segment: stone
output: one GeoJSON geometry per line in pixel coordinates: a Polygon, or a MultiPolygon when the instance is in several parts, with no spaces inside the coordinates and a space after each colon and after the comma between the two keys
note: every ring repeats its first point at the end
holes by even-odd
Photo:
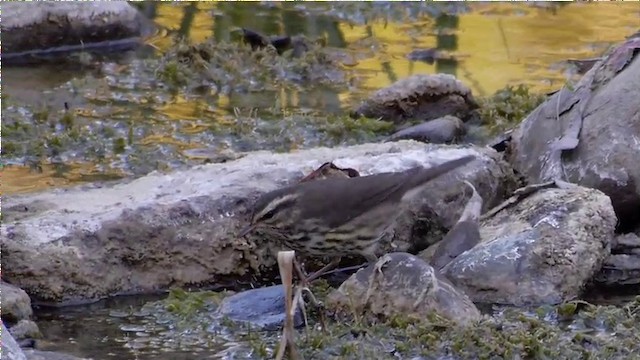
{"type": "Polygon", "coordinates": [[[459,256],[443,268],[443,272],[452,283],[467,294],[475,302],[504,304],[520,306],[525,305],[557,304],[580,296],[585,287],[599,270],[609,253],[617,220],[609,198],[598,190],[576,186],[566,189],[551,189],[541,190],[506,208],[481,222],[480,230],[482,242],[459,256]]]}
{"type": "Polygon", "coordinates": [[[401,123],[407,120],[426,121],[439,118],[448,115],[452,115],[466,121],[473,116],[473,110],[477,109],[478,105],[473,97],[470,89],[452,75],[446,74],[429,75],[419,74],[407,77],[377,91],[364,101],[351,116],[357,117],[362,116],[370,118],[376,118],[397,123],[401,123]]]}
{"type": "Polygon", "coordinates": [[[0,336],[1,334],[1,352],[3,360],[25,360],[27,359],[23,351],[18,344],[11,334],[7,329],[2,321],[0,336]]]}
{"type": "Polygon", "coordinates": [[[441,144],[444,143],[457,143],[466,133],[466,128],[464,123],[458,117],[448,115],[443,117],[427,121],[427,122],[400,130],[390,136],[386,141],[409,140],[414,140],[429,143],[441,144]]]}
{"type": "Polygon", "coordinates": [[[632,38],[614,49],[591,69],[571,90],[564,88],[550,97],[527,117],[513,132],[508,156],[515,169],[524,176],[529,183],[539,183],[559,179],[600,190],[610,197],[620,223],[619,227],[621,231],[631,230],[640,224],[640,145],[640,68],[640,58],[637,54],[640,47],[640,38],[632,38]]]}
{"type": "Polygon", "coordinates": [[[137,44],[138,40],[134,39],[143,33],[144,25],[150,23],[132,6],[126,2],[120,1],[111,2],[7,2],[2,4],[3,20],[1,26],[3,37],[3,60],[10,62],[20,58],[24,58],[35,55],[50,55],[63,50],[91,50],[94,44],[100,44],[107,45],[105,41],[121,41],[117,44],[111,42],[110,47],[118,46],[129,48],[137,44]]]}
{"type": "Polygon", "coordinates": [[[46,303],[63,304],[91,301],[121,293],[131,294],[161,290],[172,286],[231,285],[237,281],[255,281],[257,275],[273,280],[277,274],[275,256],[277,244],[265,243],[264,239],[239,239],[236,234],[246,225],[251,206],[262,193],[296,182],[325,162],[331,161],[339,167],[356,169],[362,176],[379,172],[400,171],[416,166],[428,166],[467,155],[474,155],[478,159],[430,183],[416,200],[407,204],[389,238],[399,249],[426,246],[439,240],[458,219],[466,203],[463,179],[473,182],[489,207],[499,203],[510,190],[513,174],[509,166],[491,149],[466,146],[438,146],[409,141],[400,141],[395,143],[367,144],[348,147],[310,149],[284,154],[265,152],[250,153],[240,159],[219,164],[209,164],[167,174],[155,173],[133,180],[63,189],[32,194],[3,197],[3,231],[0,235],[4,279],[24,289],[35,300],[46,303]]]}
{"type": "Polygon", "coordinates": [[[42,335],[37,325],[34,321],[28,320],[20,320],[18,323],[10,327],[9,330],[14,338],[18,341],[25,339],[34,339],[41,338],[42,335]]]}
{"type": "Polygon", "coordinates": [[[33,313],[31,306],[31,301],[27,293],[23,290],[13,285],[0,281],[0,293],[2,296],[2,320],[11,323],[15,323],[21,320],[30,318],[33,313]]]}
{"type": "Polygon", "coordinates": [[[44,351],[32,349],[24,350],[27,360],[82,360],[86,358],[77,357],[73,355],[58,352],[48,351],[44,351]]]}
{"type": "MultiPolygon", "coordinates": [[[[241,292],[228,297],[223,300],[218,309],[218,315],[225,317],[233,321],[249,325],[253,329],[272,331],[281,330],[284,323],[285,315],[285,298],[284,287],[280,285],[266,287],[253,289],[241,292]]],[[[296,327],[304,325],[302,313],[298,310],[294,318],[294,324],[296,327]]]]}
{"type": "Polygon", "coordinates": [[[360,313],[366,311],[375,315],[382,315],[388,317],[399,315],[421,320],[434,313],[459,324],[469,324],[480,319],[480,312],[465,294],[457,289],[430,266],[418,257],[405,253],[391,253],[383,256],[375,264],[371,264],[355,273],[337,289],[330,293],[327,299],[327,306],[333,308],[351,312],[355,311],[360,313]]]}
{"type": "Polygon", "coordinates": [[[594,280],[597,284],[613,287],[620,287],[640,284],[640,236],[633,233],[628,233],[615,236],[611,245],[611,250],[612,254],[608,256],[603,265],[601,270],[597,275],[594,280]]]}
{"type": "Polygon", "coordinates": [[[437,245],[437,248],[430,258],[420,257],[429,262],[436,271],[441,271],[445,266],[462,253],[472,248],[481,241],[479,229],[479,220],[483,203],[482,199],[472,184],[467,182],[472,192],[469,200],[459,220],[437,245]]]}

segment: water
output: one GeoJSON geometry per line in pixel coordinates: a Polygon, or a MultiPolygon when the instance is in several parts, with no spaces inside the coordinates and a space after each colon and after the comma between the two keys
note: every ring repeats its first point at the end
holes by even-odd
{"type": "MultiPolygon", "coordinates": [[[[557,89],[576,75],[564,60],[594,57],[639,29],[640,7],[639,3],[554,3],[516,4],[510,3],[402,4],[370,3],[292,3],[149,2],[137,4],[161,29],[145,41],[148,46],[113,57],[81,59],[66,65],[3,68],[3,175],[2,195],[140,175],[156,170],[163,171],[209,161],[225,151],[243,151],[261,148],[283,150],[314,145],[356,142],[360,139],[324,138],[314,132],[315,126],[327,126],[309,115],[322,119],[336,117],[352,109],[371,92],[412,74],[446,72],[454,75],[471,88],[476,96],[488,96],[507,85],[526,84],[539,93],[557,89]],[[257,92],[209,92],[181,91],[173,94],[158,84],[151,65],[171,48],[176,34],[197,43],[211,36],[219,41],[236,41],[239,26],[270,34],[304,34],[310,38],[322,37],[341,57],[341,67],[347,78],[337,86],[286,85],[257,92]],[[448,54],[431,62],[411,61],[405,56],[414,50],[435,48],[448,54]],[[290,135],[282,149],[282,141],[269,140],[269,136],[282,135],[282,125],[290,135]],[[65,102],[74,114],[72,125],[63,121],[65,102]],[[4,127],[12,123],[29,124],[29,130],[4,127]],[[12,155],[4,152],[10,142],[18,149],[12,155]],[[57,140],[63,143],[57,153],[50,153],[57,140]],[[43,151],[32,137],[44,139],[43,151]]],[[[107,300],[93,305],[60,309],[36,309],[36,316],[49,348],[98,359],[117,358],[193,359],[221,356],[227,345],[221,344],[193,353],[198,346],[188,350],[142,350],[145,338],[163,339],[158,333],[147,334],[148,315],[140,312],[148,297],[107,300]]]]}
{"type": "Polygon", "coordinates": [[[595,57],[639,28],[640,6],[636,3],[589,4],[585,3],[456,3],[444,4],[422,3],[393,4],[385,3],[250,3],[188,2],[172,3],[146,2],[136,5],[158,25],[159,31],[145,41],[147,46],[109,58],[74,55],[69,64],[4,68],[3,116],[4,194],[34,191],[84,182],[100,181],[143,175],[153,170],[165,171],[201,163],[220,161],[221,154],[263,149],[286,151],[310,146],[347,144],[378,139],[369,132],[357,133],[351,129],[361,124],[342,124],[344,116],[371,92],[412,74],[446,72],[454,75],[471,88],[476,96],[488,96],[507,85],[526,84],[539,93],[554,90],[577,76],[565,60],[595,57]],[[303,34],[312,39],[321,37],[339,60],[340,79],[327,86],[306,82],[254,83],[255,91],[246,91],[241,87],[225,86],[200,92],[185,88],[172,92],[157,81],[158,58],[171,49],[176,35],[197,43],[211,37],[219,41],[239,41],[241,26],[270,35],[303,34]],[[445,55],[431,61],[409,61],[406,55],[419,49],[436,49],[445,55]],[[65,102],[70,109],[71,120],[65,118],[65,102]]]}

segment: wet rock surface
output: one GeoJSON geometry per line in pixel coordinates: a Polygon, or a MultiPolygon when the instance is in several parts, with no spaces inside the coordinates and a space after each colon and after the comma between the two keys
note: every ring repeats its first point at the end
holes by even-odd
{"type": "Polygon", "coordinates": [[[31,301],[27,293],[23,290],[13,285],[0,281],[0,293],[2,296],[2,320],[10,323],[14,323],[24,319],[29,319],[33,313],[31,306],[31,301]]]}
{"type": "Polygon", "coordinates": [[[466,133],[466,129],[464,123],[458,117],[448,115],[440,118],[431,120],[419,125],[412,126],[398,131],[385,140],[387,141],[408,140],[414,140],[429,143],[441,144],[444,143],[457,143],[466,133]]]}
{"type": "Polygon", "coordinates": [[[72,355],[58,352],[36,350],[32,349],[23,350],[27,360],[82,360],[85,358],[80,358],[72,355]]]}
{"type": "Polygon", "coordinates": [[[459,291],[425,262],[419,258],[406,253],[389,253],[380,258],[377,263],[370,265],[354,274],[337,289],[330,294],[327,301],[329,307],[341,308],[347,311],[353,311],[360,312],[367,311],[372,314],[388,316],[402,315],[421,320],[434,313],[461,324],[468,324],[480,319],[480,314],[478,310],[465,294],[459,291]]]}
{"type": "Polygon", "coordinates": [[[26,357],[23,351],[10,333],[2,321],[1,330],[1,351],[3,359],[14,360],[26,360],[26,357]]]}
{"type": "MultiPolygon", "coordinates": [[[[254,289],[242,292],[231,296],[224,299],[218,309],[219,315],[226,317],[230,320],[248,325],[252,328],[260,330],[276,331],[282,329],[285,317],[285,298],[284,287],[280,285],[254,289]]],[[[295,327],[303,325],[303,319],[302,314],[299,310],[294,318],[294,323],[295,327]]]]}
{"type": "Polygon", "coordinates": [[[13,326],[11,326],[9,330],[14,338],[15,339],[20,342],[21,340],[30,339],[36,339],[41,337],[42,335],[37,325],[34,321],[28,320],[21,320],[13,326]]]}
{"type": "MultiPolygon", "coordinates": [[[[362,175],[388,171],[400,171],[419,165],[426,166],[472,154],[479,158],[468,166],[436,179],[424,191],[427,195],[404,210],[391,239],[409,248],[412,237],[424,241],[425,230],[446,229],[456,222],[466,203],[461,178],[471,180],[489,204],[501,201],[511,179],[508,168],[491,150],[471,147],[434,146],[408,141],[395,143],[370,144],[341,148],[318,148],[286,154],[258,152],[224,164],[211,164],[169,174],[154,174],[128,182],[75,188],[7,198],[3,204],[5,230],[2,235],[3,277],[22,288],[39,301],[58,303],[92,300],[121,293],[147,292],[179,285],[231,284],[275,265],[273,245],[236,238],[238,232],[247,222],[248,208],[260,194],[297,181],[323,163],[333,161],[338,167],[355,169],[362,175]],[[432,218],[417,219],[424,214],[434,214],[432,218]]],[[[429,241],[441,240],[442,233],[429,241]]]]}
{"type": "Polygon", "coordinates": [[[607,257],[599,274],[595,277],[595,281],[600,284],[610,286],[614,286],[635,285],[640,284],[640,236],[632,233],[618,235],[614,238],[611,245],[611,250],[612,254],[607,257]]]}
{"type": "MultiPolygon", "coordinates": [[[[2,26],[3,40],[3,60],[16,61],[20,58],[24,59],[30,55],[46,55],[43,50],[53,48],[74,47],[89,49],[93,43],[129,39],[140,35],[143,27],[143,18],[134,7],[125,2],[6,2],[2,5],[3,16],[2,26]]],[[[132,47],[136,42],[132,39],[129,43],[111,44],[122,46],[132,47]]]]}
{"type": "Polygon", "coordinates": [[[455,259],[443,268],[443,273],[475,302],[521,305],[555,304],[578,297],[586,285],[599,270],[609,253],[616,223],[616,218],[609,198],[600,191],[576,186],[568,188],[540,190],[514,205],[506,208],[482,222],[480,231],[483,242],[455,259]]]}
{"type": "Polygon", "coordinates": [[[510,159],[515,169],[525,176],[530,183],[537,183],[558,178],[584,186],[599,189],[610,197],[620,222],[620,228],[630,230],[640,222],[640,133],[640,73],[640,58],[637,51],[640,47],[640,39],[632,38],[612,51],[589,71],[572,90],[565,88],[550,97],[524,120],[513,133],[510,148],[510,159]]]}
{"type": "Polygon", "coordinates": [[[388,87],[378,90],[360,105],[353,115],[374,118],[380,118],[384,120],[399,123],[409,120],[426,121],[439,118],[448,115],[452,115],[464,120],[470,118],[473,110],[478,107],[468,87],[451,75],[445,74],[437,74],[435,75],[414,75],[398,81],[388,87]]]}
{"type": "Polygon", "coordinates": [[[467,183],[471,191],[471,195],[467,204],[459,220],[438,244],[432,256],[425,256],[421,253],[420,257],[428,261],[435,270],[439,271],[459,255],[477,245],[481,240],[479,229],[479,220],[482,208],[483,201],[471,183],[467,183]]]}

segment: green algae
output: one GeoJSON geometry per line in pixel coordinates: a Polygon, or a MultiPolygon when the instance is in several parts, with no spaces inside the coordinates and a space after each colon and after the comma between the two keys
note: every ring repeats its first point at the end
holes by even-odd
{"type": "Polygon", "coordinates": [[[523,85],[519,85],[515,87],[509,85],[489,97],[479,99],[480,109],[478,110],[483,123],[488,129],[490,133],[495,134],[499,133],[514,127],[518,124],[531,112],[547,98],[544,95],[531,92],[528,86],[523,85]]]}

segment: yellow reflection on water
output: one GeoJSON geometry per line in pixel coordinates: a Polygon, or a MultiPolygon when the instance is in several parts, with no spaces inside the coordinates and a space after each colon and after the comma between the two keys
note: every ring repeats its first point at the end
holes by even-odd
{"type": "Polygon", "coordinates": [[[423,73],[430,74],[437,73],[437,65],[423,62],[410,62],[404,56],[415,49],[426,49],[436,47],[438,32],[443,30],[455,35],[456,48],[452,53],[458,61],[454,74],[478,95],[489,95],[505,86],[524,83],[539,91],[549,91],[558,88],[567,80],[560,67],[554,65],[570,58],[578,59],[599,56],[610,44],[621,41],[640,27],[640,3],[616,3],[601,4],[574,3],[563,6],[534,7],[523,3],[469,3],[472,11],[458,16],[457,25],[449,29],[439,29],[430,21],[419,24],[407,24],[378,22],[354,27],[343,23],[340,28],[348,41],[358,41],[370,33],[381,45],[376,51],[376,56],[359,61],[355,68],[366,71],[369,75],[363,85],[369,89],[377,89],[410,75],[423,73]],[[411,38],[406,35],[412,26],[417,34],[411,38]]]}
{"type": "Polygon", "coordinates": [[[40,191],[54,187],[59,188],[74,185],[84,182],[93,182],[103,180],[111,180],[124,177],[124,174],[116,170],[108,174],[96,171],[95,165],[90,163],[77,163],[75,164],[65,164],[63,169],[58,165],[45,164],[36,169],[26,166],[17,166],[11,165],[2,167],[0,171],[0,195],[12,194],[16,194],[40,191]]]}

